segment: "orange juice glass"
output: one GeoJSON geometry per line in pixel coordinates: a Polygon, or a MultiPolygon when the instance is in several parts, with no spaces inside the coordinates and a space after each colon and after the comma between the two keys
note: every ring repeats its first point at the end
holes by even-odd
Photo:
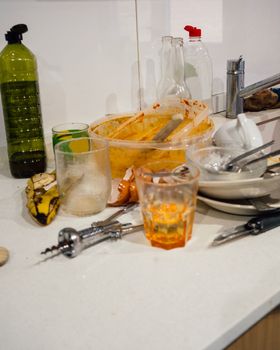
{"type": "Polygon", "coordinates": [[[199,169],[192,165],[183,165],[175,161],[162,161],[147,164],[136,171],[136,181],[144,224],[145,233],[152,246],[159,247],[165,249],[171,249],[185,246],[186,242],[191,239],[198,188],[199,169]]]}

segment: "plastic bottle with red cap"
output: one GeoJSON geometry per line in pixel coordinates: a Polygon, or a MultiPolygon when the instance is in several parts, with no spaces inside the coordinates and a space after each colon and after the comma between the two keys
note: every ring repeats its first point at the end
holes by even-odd
{"type": "Polygon", "coordinates": [[[190,91],[192,98],[204,101],[209,106],[209,110],[212,111],[212,62],[207,49],[201,39],[202,32],[200,28],[194,27],[187,24],[184,28],[189,34],[189,39],[185,46],[184,54],[185,66],[185,79],[190,91]]]}

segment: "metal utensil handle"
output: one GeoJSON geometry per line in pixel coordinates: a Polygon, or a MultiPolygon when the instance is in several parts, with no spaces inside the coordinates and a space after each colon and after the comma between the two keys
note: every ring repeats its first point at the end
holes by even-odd
{"type": "Polygon", "coordinates": [[[227,168],[231,167],[232,165],[241,160],[253,154],[270,146],[275,142],[275,140],[271,140],[271,141],[255,148],[236,157],[230,161],[224,166],[227,168]]]}
{"type": "Polygon", "coordinates": [[[279,226],[280,224],[280,214],[278,213],[274,213],[276,214],[258,216],[248,221],[245,225],[246,229],[251,230],[250,234],[256,235],[262,233],[279,226]]]}
{"type": "Polygon", "coordinates": [[[144,225],[142,224],[138,224],[140,225],[137,225],[125,228],[122,228],[122,236],[123,236],[140,231],[144,229],[144,225]]]}
{"type": "Polygon", "coordinates": [[[181,114],[175,114],[169,122],[153,137],[152,141],[162,142],[184,121],[184,116],[181,114]]]}
{"type": "Polygon", "coordinates": [[[101,226],[92,227],[79,231],[78,231],[80,235],[81,239],[83,239],[84,240],[104,233],[111,229],[113,229],[117,227],[121,227],[121,223],[118,221],[109,221],[108,223],[106,222],[101,226]]]}
{"type": "Polygon", "coordinates": [[[110,222],[114,219],[123,215],[131,211],[138,206],[138,203],[134,202],[136,203],[130,203],[121,209],[111,215],[106,219],[102,221],[101,221],[94,222],[90,225],[94,227],[98,226],[102,226],[110,222]]]}
{"type": "Polygon", "coordinates": [[[276,150],[264,155],[265,156],[262,156],[257,159],[252,160],[242,165],[241,169],[248,165],[255,163],[268,158],[271,157],[275,156],[280,154],[280,149],[276,150]]]}
{"type": "Polygon", "coordinates": [[[270,119],[264,120],[257,123],[255,124],[258,126],[265,124],[270,122],[275,121],[279,119],[280,119],[280,116],[275,116],[277,117],[274,117],[270,119]]]}
{"type": "Polygon", "coordinates": [[[143,230],[144,226],[142,225],[134,225],[136,226],[121,227],[117,229],[114,229],[110,230],[104,234],[101,238],[95,239],[97,240],[87,242],[86,247],[87,248],[92,247],[90,246],[96,245],[103,242],[107,240],[113,239],[114,240],[120,239],[124,236],[135,232],[143,230]]]}

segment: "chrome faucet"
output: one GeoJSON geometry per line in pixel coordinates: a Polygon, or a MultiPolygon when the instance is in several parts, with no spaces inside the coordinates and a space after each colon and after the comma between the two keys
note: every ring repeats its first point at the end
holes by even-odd
{"type": "Polygon", "coordinates": [[[238,114],[243,113],[243,100],[249,97],[253,94],[264,89],[280,84],[280,73],[277,74],[253,84],[248,86],[244,88],[244,75],[245,61],[241,55],[238,60],[227,60],[227,83],[226,106],[226,118],[236,118],[238,114]]]}

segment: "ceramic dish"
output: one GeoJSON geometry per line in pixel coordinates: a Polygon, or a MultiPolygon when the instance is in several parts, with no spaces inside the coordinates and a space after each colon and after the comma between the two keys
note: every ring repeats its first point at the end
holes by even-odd
{"type": "MultiPolygon", "coordinates": [[[[249,216],[254,215],[258,215],[261,213],[254,206],[249,204],[246,200],[234,201],[226,201],[218,200],[210,198],[200,195],[198,195],[198,199],[202,202],[215,209],[226,213],[237,215],[244,215],[249,216]]],[[[276,208],[280,208],[280,197],[278,201],[279,202],[272,201],[272,203],[266,202],[269,204],[273,207],[276,208]]]]}
{"type": "Polygon", "coordinates": [[[222,147],[235,147],[238,145],[247,150],[255,148],[263,144],[263,138],[260,130],[256,124],[253,119],[247,118],[245,114],[241,113],[235,119],[229,120],[223,123],[218,129],[215,133],[213,137],[217,146],[222,147]]]}
{"type": "MultiPolygon", "coordinates": [[[[238,156],[244,153],[244,150],[240,149],[220,147],[211,146],[211,147],[202,148],[192,147],[187,151],[187,158],[199,168],[201,173],[201,179],[204,181],[235,181],[243,179],[252,179],[260,177],[265,172],[267,165],[267,161],[265,160],[260,161],[248,166],[243,167],[241,172],[229,171],[223,170],[227,164],[238,156]]],[[[238,165],[241,166],[245,164],[249,161],[258,159],[263,153],[259,152],[245,158],[245,159],[238,162],[238,165]]]]}
{"type": "Polygon", "coordinates": [[[280,175],[269,178],[263,178],[263,177],[252,179],[248,179],[232,181],[199,181],[199,190],[202,194],[212,198],[223,199],[237,199],[252,198],[256,198],[268,195],[276,191],[280,188],[280,175]]]}

